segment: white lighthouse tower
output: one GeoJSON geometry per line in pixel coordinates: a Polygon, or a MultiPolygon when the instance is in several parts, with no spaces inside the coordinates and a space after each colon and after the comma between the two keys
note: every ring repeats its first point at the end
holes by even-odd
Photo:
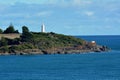
{"type": "Polygon", "coordinates": [[[45,25],[43,23],[41,27],[41,32],[45,32],[45,25]]]}

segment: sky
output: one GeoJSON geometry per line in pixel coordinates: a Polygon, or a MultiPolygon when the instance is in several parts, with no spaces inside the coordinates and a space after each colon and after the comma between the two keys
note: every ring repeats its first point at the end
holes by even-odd
{"type": "Polygon", "coordinates": [[[22,29],[21,29],[24,25],[26,26],[32,31],[40,32],[41,28],[41,25],[44,23],[46,27],[46,31],[48,32],[52,32],[69,35],[120,35],[120,0],[0,0],[0,28],[5,29],[12,23],[14,25],[15,29],[18,29],[21,33],[22,29]]]}

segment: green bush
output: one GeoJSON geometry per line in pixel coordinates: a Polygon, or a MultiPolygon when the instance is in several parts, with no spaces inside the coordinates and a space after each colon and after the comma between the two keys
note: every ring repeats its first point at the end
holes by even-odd
{"type": "Polygon", "coordinates": [[[6,53],[4,52],[9,52],[9,48],[6,46],[0,48],[0,52],[6,53]]]}
{"type": "Polygon", "coordinates": [[[7,46],[8,45],[8,41],[6,40],[7,39],[2,37],[0,41],[0,46],[7,46]]]}
{"type": "Polygon", "coordinates": [[[15,30],[13,25],[11,23],[10,26],[7,28],[6,29],[3,33],[8,33],[6,34],[11,33],[19,33],[18,30],[15,30]]]}
{"type": "Polygon", "coordinates": [[[4,32],[2,31],[4,30],[0,29],[0,34],[4,32]]]}

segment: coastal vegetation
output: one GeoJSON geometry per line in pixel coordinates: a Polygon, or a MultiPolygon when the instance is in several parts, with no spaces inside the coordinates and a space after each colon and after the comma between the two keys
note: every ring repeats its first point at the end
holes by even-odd
{"type": "MultiPolygon", "coordinates": [[[[62,34],[57,34],[52,32],[48,33],[34,32],[30,32],[28,28],[29,27],[23,26],[22,29],[22,35],[21,33],[20,38],[11,39],[3,37],[1,38],[0,43],[0,53],[7,53],[7,52],[11,53],[17,51],[22,51],[28,49],[40,49],[42,51],[48,50],[49,48],[49,50],[55,48],[69,47],[78,45],[82,45],[84,41],[84,40],[72,37],[73,36],[66,36],[62,34]]],[[[19,31],[17,30],[15,31],[13,26],[9,26],[3,33],[3,34],[5,33],[9,34],[12,33],[16,33],[14,32],[19,31]]]]}
{"type": "MultiPolygon", "coordinates": [[[[57,34],[53,32],[46,33],[40,32],[33,32],[29,31],[28,27],[27,26],[23,26],[22,29],[22,33],[19,33],[17,29],[16,31],[12,25],[10,25],[4,32],[1,28],[0,30],[1,34],[12,34],[16,33],[20,35],[20,36],[13,39],[7,38],[9,37],[1,37],[0,42],[0,54],[33,54],[31,53],[36,54],[45,54],[62,53],[70,53],[74,52],[76,53],[85,52],[96,51],[92,49],[97,48],[99,47],[96,47],[96,44],[87,43],[89,42],[86,41],[82,39],[76,38],[72,36],[68,36],[61,34],[57,34]]],[[[100,50],[106,49],[100,46],[99,49],[99,50],[102,49],[100,50]]]]}

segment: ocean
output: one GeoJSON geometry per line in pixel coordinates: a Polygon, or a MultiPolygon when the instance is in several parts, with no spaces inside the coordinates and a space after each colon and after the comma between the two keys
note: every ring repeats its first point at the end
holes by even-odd
{"type": "Polygon", "coordinates": [[[25,55],[19,56],[21,55],[0,56],[0,80],[120,80],[120,36],[76,36],[76,37],[85,39],[86,40],[91,41],[95,41],[99,44],[101,45],[105,45],[111,48],[111,51],[107,52],[95,53],[74,54],[67,54],[63,55],[59,54],[53,55],[25,55]]]}

